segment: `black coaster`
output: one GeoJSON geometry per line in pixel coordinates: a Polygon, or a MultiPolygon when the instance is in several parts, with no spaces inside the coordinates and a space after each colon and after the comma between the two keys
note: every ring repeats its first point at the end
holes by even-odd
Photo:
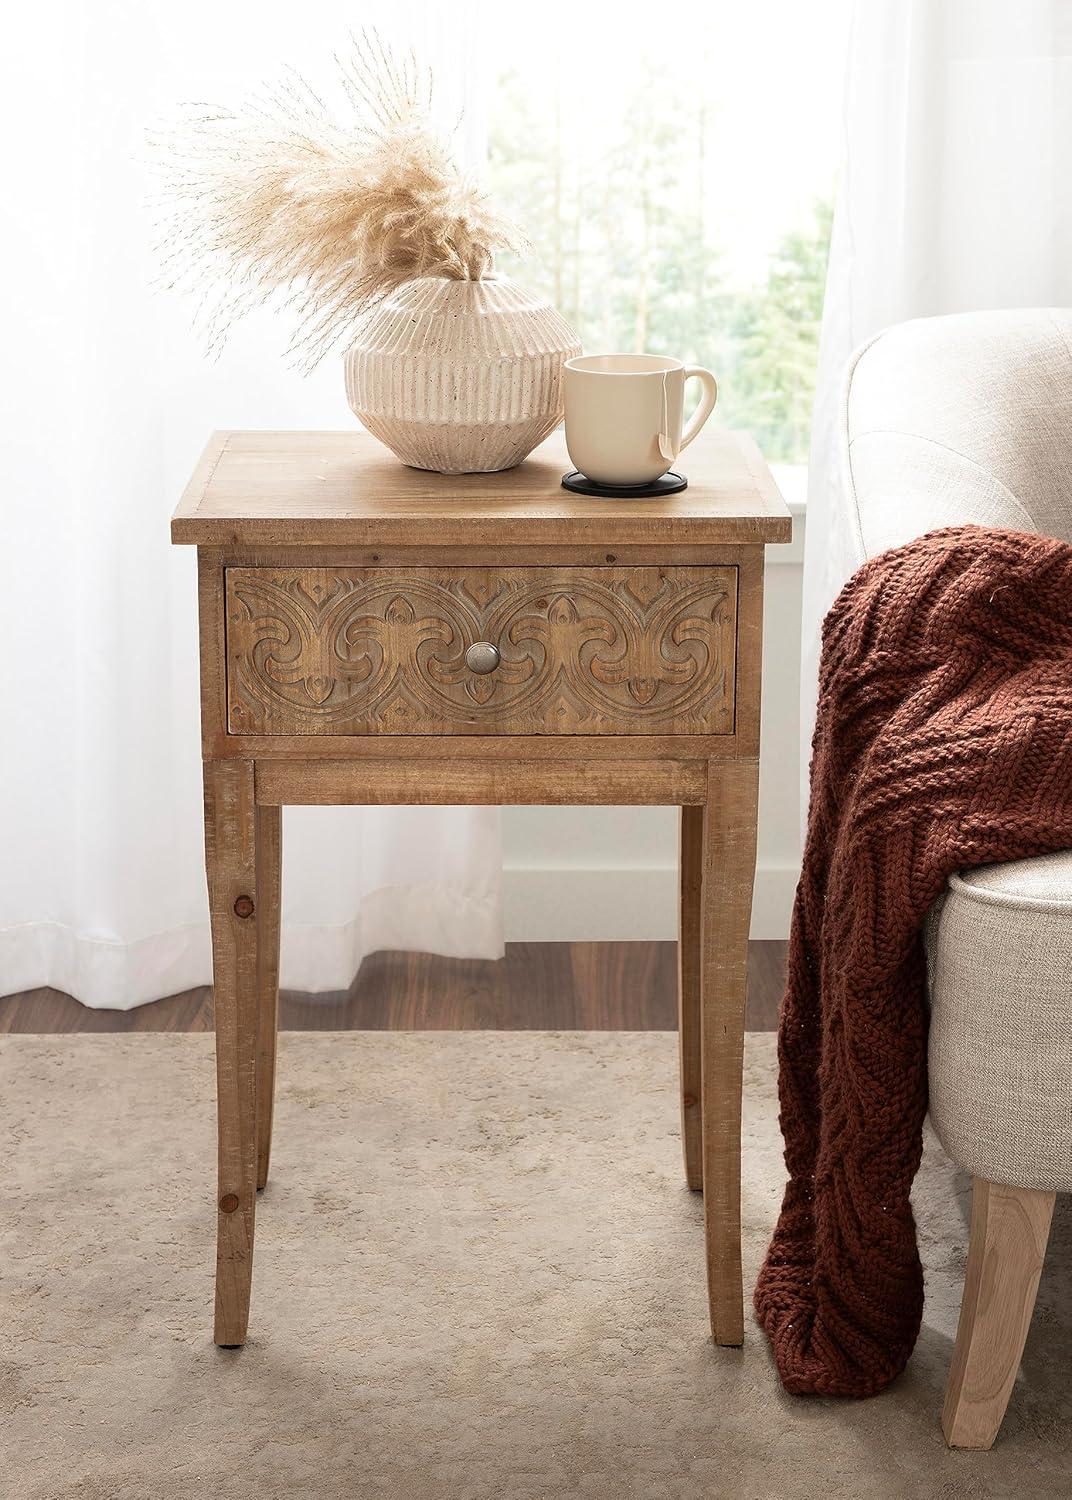
{"type": "Polygon", "coordinates": [[[684,490],[688,482],[685,477],[671,470],[650,483],[633,486],[613,486],[603,485],[591,480],[579,471],[575,469],[563,476],[561,483],[568,490],[581,494],[609,498],[639,498],[665,496],[684,490]]]}

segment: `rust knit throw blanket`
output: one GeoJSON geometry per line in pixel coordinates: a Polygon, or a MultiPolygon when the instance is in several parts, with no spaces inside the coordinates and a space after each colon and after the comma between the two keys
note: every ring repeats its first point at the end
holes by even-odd
{"type": "Polygon", "coordinates": [[[807,839],[792,925],[788,977],[779,1030],[780,1114],[789,1179],[779,1221],[755,1292],[755,1307],[787,1391],[861,1397],[877,1393],[905,1367],[922,1322],[923,1280],[908,1192],[920,1160],[926,1101],[926,973],[920,928],[952,871],[1072,847],[1072,546],[1039,536],[966,527],[936,532],[872,560],[850,580],[825,621],[807,839]]]}

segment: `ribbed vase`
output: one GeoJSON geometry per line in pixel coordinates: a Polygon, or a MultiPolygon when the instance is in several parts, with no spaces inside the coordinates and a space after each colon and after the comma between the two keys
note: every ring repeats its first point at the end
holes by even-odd
{"type": "Polygon", "coordinates": [[[375,308],[345,359],[348,401],[362,424],[410,466],[447,473],[487,472],[507,469],[521,462],[557,425],[563,414],[562,368],[565,360],[581,352],[578,337],[550,303],[501,276],[472,281],[430,277],[405,283],[375,308]]]}

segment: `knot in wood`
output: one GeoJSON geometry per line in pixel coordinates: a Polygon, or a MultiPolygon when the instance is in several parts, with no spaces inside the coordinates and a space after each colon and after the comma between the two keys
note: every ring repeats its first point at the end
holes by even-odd
{"type": "Polygon", "coordinates": [[[235,913],[239,918],[244,919],[251,917],[255,909],[253,900],[247,895],[241,895],[236,899],[233,909],[235,913]]]}

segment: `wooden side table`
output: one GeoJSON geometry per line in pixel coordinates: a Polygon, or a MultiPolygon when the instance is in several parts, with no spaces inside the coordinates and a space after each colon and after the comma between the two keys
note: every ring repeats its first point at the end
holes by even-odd
{"type": "Polygon", "coordinates": [[[790,540],[790,516],[752,440],[711,429],[688,450],[688,490],[661,500],[606,500],[569,494],[559,484],[569,462],[559,434],[512,472],[449,477],[407,469],[363,432],[228,432],[213,437],[172,520],[172,539],[198,546],[206,855],[213,939],[219,1147],[215,1342],[232,1347],[246,1340],[257,1193],[267,1179],[272,1126],[278,982],[281,806],[292,804],[668,804],[680,806],[680,1074],[685,1169],[689,1186],[704,1191],[707,1274],[713,1339],[734,1346],[744,1339],[740,1241],[740,1126],[746,958],[755,863],[764,543],[790,540]]]}

